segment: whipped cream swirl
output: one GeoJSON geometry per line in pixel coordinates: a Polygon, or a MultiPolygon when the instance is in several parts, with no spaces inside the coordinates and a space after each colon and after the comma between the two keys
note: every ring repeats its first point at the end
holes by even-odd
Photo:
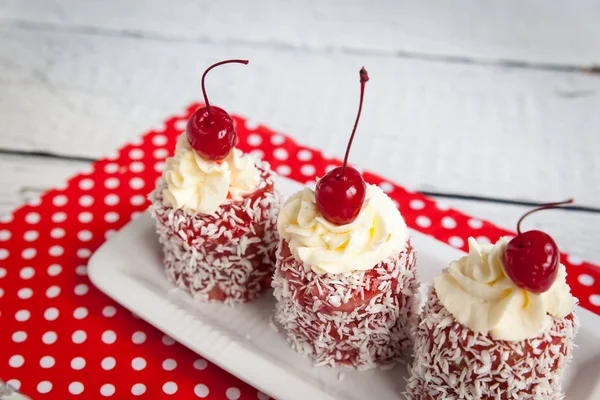
{"type": "Polygon", "coordinates": [[[451,262],[448,268],[434,280],[434,288],[441,302],[460,323],[476,332],[489,333],[494,340],[519,341],[536,337],[551,327],[551,316],[562,318],[572,312],[577,300],[570,294],[570,288],[566,282],[566,271],[564,265],[559,264],[557,277],[553,285],[545,293],[537,294],[518,287],[504,272],[503,261],[508,238],[503,236],[496,244],[479,244],[474,238],[469,238],[469,254],[456,261],[451,262]]]}
{"type": "Polygon", "coordinates": [[[212,214],[230,197],[234,200],[240,200],[244,195],[254,191],[260,182],[260,172],[256,166],[252,156],[244,154],[235,147],[221,163],[205,159],[191,147],[184,132],[178,139],[174,156],[167,159],[163,176],[168,186],[163,192],[164,199],[174,208],[182,209],[189,214],[212,214]]]}
{"type": "Polygon", "coordinates": [[[314,190],[305,188],[288,199],[280,213],[278,221],[278,229],[281,236],[286,240],[291,251],[295,258],[317,273],[339,274],[371,269],[394,254],[404,250],[409,236],[407,226],[392,200],[377,186],[367,184],[365,200],[361,210],[355,221],[344,225],[338,225],[328,222],[319,212],[316,206],[314,190]]]}

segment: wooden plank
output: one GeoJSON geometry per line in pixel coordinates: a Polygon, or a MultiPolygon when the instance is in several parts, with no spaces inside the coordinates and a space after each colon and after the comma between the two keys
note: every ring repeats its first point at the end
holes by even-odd
{"type": "Polygon", "coordinates": [[[23,203],[31,201],[35,202],[44,192],[61,185],[71,176],[83,170],[89,163],[78,161],[68,161],[44,157],[13,155],[0,154],[0,185],[3,189],[0,193],[0,216],[6,215],[23,203]]]}
{"type": "Polygon", "coordinates": [[[508,0],[489,2],[466,0],[443,2],[434,0],[408,1],[381,0],[368,2],[357,0],[313,1],[268,0],[245,2],[178,0],[167,4],[160,0],[110,0],[99,2],[84,2],[76,0],[59,0],[50,2],[43,0],[5,0],[0,5],[0,19],[6,23],[55,29],[73,29],[99,34],[126,34],[158,37],[166,40],[181,39],[224,44],[254,43],[272,47],[306,49],[325,51],[367,52],[424,57],[435,56],[472,59],[484,61],[514,60],[535,63],[580,65],[600,62],[600,6],[596,0],[581,0],[577,2],[532,0],[508,0]]]}
{"type": "MultiPolygon", "coordinates": [[[[42,193],[65,182],[69,177],[84,169],[89,163],[51,159],[44,157],[9,155],[0,155],[0,169],[5,172],[0,175],[0,185],[4,188],[0,194],[0,217],[5,215],[25,201],[34,200],[42,193]]],[[[554,237],[561,249],[588,260],[600,264],[600,249],[597,244],[600,222],[600,213],[557,210],[549,210],[529,216],[523,225],[523,229],[541,229],[554,237]]],[[[515,229],[516,223],[520,216],[531,208],[518,206],[478,201],[437,198],[442,204],[452,207],[479,218],[486,219],[511,230],[515,229]]]]}
{"type": "Polygon", "coordinates": [[[157,125],[164,116],[180,112],[188,102],[200,100],[199,77],[209,62],[234,56],[251,58],[249,67],[228,66],[210,76],[207,83],[211,99],[231,111],[249,115],[295,137],[299,142],[325,150],[327,154],[342,157],[355,115],[358,99],[357,69],[365,63],[371,75],[363,114],[351,159],[356,165],[381,173],[413,189],[545,202],[573,195],[583,205],[600,206],[600,164],[596,155],[600,145],[600,78],[579,74],[428,62],[375,55],[325,54],[265,49],[242,45],[218,46],[65,33],[44,33],[0,28],[0,77],[0,116],[4,129],[0,139],[0,148],[48,152],[98,158],[147,129],[157,125]]]}

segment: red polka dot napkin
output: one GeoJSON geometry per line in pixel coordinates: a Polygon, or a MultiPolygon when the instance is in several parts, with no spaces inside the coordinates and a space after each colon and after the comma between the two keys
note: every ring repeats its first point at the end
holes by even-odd
{"type": "MultiPolygon", "coordinates": [[[[264,399],[268,397],[197,355],[136,317],[93,287],[87,277],[86,263],[91,254],[109,237],[147,207],[146,197],[163,168],[165,158],[173,152],[177,138],[184,129],[188,117],[198,106],[192,104],[185,114],[168,119],[161,129],[151,131],[121,149],[117,156],[97,161],[86,171],[70,179],[64,187],[49,191],[36,202],[25,205],[0,222],[0,378],[36,399],[106,398],[127,399],[137,397],[163,399],[264,399]]],[[[380,186],[399,206],[409,226],[465,251],[468,236],[492,242],[510,233],[489,223],[443,206],[431,199],[367,172],[364,179],[380,186]]],[[[269,162],[278,173],[302,183],[312,182],[333,166],[340,165],[340,160],[326,158],[318,151],[301,146],[288,137],[240,117],[235,117],[240,141],[239,146],[243,151],[255,153],[269,162]]],[[[600,268],[563,253],[562,259],[568,270],[568,283],[584,307],[600,315],[600,268]]]]}

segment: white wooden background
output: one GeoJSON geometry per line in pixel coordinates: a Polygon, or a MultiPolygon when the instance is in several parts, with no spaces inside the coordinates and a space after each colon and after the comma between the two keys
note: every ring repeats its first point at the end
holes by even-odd
{"type": "Polygon", "coordinates": [[[94,159],[107,154],[201,96],[199,81],[203,69],[214,61],[230,57],[251,59],[249,67],[230,66],[211,73],[207,83],[212,101],[231,111],[250,116],[329,154],[342,157],[358,101],[357,70],[364,64],[370,73],[363,116],[351,158],[356,165],[378,172],[412,189],[430,192],[447,204],[512,229],[527,206],[512,204],[548,202],[574,196],[583,210],[554,210],[533,216],[526,225],[548,231],[564,250],[600,264],[600,75],[584,71],[600,64],[600,3],[596,0],[562,1],[552,0],[452,1],[332,0],[256,0],[252,1],[144,0],[0,0],[0,215],[56,185],[94,159]]]}

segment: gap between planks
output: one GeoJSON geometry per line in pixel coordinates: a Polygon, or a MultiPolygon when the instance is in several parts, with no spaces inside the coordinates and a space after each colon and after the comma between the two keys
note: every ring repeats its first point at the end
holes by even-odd
{"type": "Polygon", "coordinates": [[[569,73],[580,73],[600,76],[600,65],[579,65],[571,64],[527,61],[516,59],[489,59],[456,55],[450,55],[411,51],[357,48],[339,45],[329,45],[321,48],[269,40],[252,40],[234,39],[216,40],[206,37],[193,38],[180,35],[164,34],[148,31],[132,29],[118,29],[102,28],[94,26],[78,25],[65,26],[51,23],[13,19],[1,22],[3,26],[29,31],[36,31],[58,33],[70,33],[93,36],[157,41],[161,42],[190,43],[206,45],[237,46],[244,46],[291,52],[303,52],[313,54],[322,54],[333,53],[346,55],[383,56],[395,58],[425,61],[438,63],[476,65],[512,69],[528,69],[569,73]]]}
{"type": "MultiPolygon", "coordinates": [[[[452,199],[472,201],[484,203],[494,203],[506,205],[535,207],[545,204],[543,203],[514,199],[480,196],[468,194],[447,193],[443,192],[423,191],[416,191],[424,195],[438,199],[452,199]]],[[[94,162],[98,160],[90,157],[65,156],[51,153],[22,151],[18,150],[4,149],[0,149],[0,155],[29,157],[36,158],[37,162],[45,159],[60,160],[67,162],[94,162]]],[[[600,214],[600,208],[584,206],[575,205],[560,207],[560,210],[571,211],[575,211],[600,214]]],[[[48,190],[45,188],[39,188],[39,193],[48,190]]],[[[29,187],[23,186],[34,191],[36,187],[29,187]]]]}

